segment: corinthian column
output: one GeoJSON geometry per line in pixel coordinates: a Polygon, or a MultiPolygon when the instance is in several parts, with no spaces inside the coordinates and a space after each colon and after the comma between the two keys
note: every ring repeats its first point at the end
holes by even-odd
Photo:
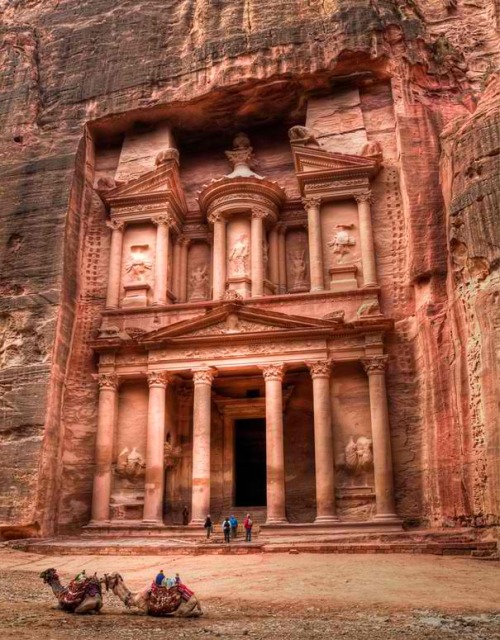
{"type": "Polygon", "coordinates": [[[321,198],[312,196],[301,199],[308,214],[308,229],[309,251],[310,266],[311,288],[311,292],[324,290],[323,260],[322,247],[322,238],[321,229],[320,210],[321,198]]]}
{"type": "Polygon", "coordinates": [[[169,378],[167,373],[163,371],[153,371],[148,373],[149,394],[147,432],[146,453],[145,498],[144,502],[143,519],[144,523],[163,524],[164,469],[165,416],[166,394],[166,389],[169,378]]]}
{"type": "Polygon", "coordinates": [[[258,207],[252,208],[251,227],[251,297],[262,297],[263,293],[264,267],[263,264],[263,221],[268,212],[258,207]]]}
{"type": "Polygon", "coordinates": [[[225,291],[226,283],[226,220],[220,214],[214,213],[209,217],[209,221],[213,223],[213,254],[212,252],[213,264],[212,272],[213,280],[213,299],[217,300],[223,297],[225,291]]]}
{"type": "Polygon", "coordinates": [[[172,287],[172,291],[177,301],[179,301],[180,284],[181,274],[180,276],[181,268],[181,247],[180,236],[177,236],[173,249],[173,270],[172,287]]]}
{"type": "Polygon", "coordinates": [[[124,223],[115,219],[111,219],[105,223],[112,231],[109,263],[107,292],[106,303],[106,308],[118,308],[119,302],[121,275],[121,271],[123,244],[123,237],[124,223]]]}
{"type": "Polygon", "coordinates": [[[376,503],[376,520],[393,520],[396,516],[395,507],[390,430],[387,401],[385,373],[388,356],[383,355],[369,357],[362,360],[365,370],[368,375],[369,385],[370,406],[373,448],[376,503]]]}
{"type": "Polygon", "coordinates": [[[286,226],[282,224],[277,224],[278,238],[278,262],[279,284],[279,290],[278,292],[283,294],[286,293],[287,288],[286,265],[286,226]]]}
{"type": "Polygon", "coordinates": [[[117,414],[117,406],[118,376],[112,372],[95,375],[99,386],[98,418],[95,457],[95,467],[93,485],[91,524],[99,524],[109,521],[110,515],[110,503],[112,479],[112,465],[114,432],[117,414]]]}
{"type": "Polygon", "coordinates": [[[182,236],[179,241],[181,243],[180,258],[180,268],[179,291],[179,302],[186,302],[187,298],[187,280],[188,258],[188,252],[189,246],[191,239],[185,236],[182,236]]]}
{"type": "Polygon", "coordinates": [[[214,372],[211,368],[193,372],[194,389],[193,432],[192,490],[192,525],[202,525],[206,516],[210,511],[210,443],[211,420],[211,388],[214,372]]]}
{"type": "Polygon", "coordinates": [[[157,227],[156,240],[155,271],[153,301],[153,305],[165,305],[167,301],[168,265],[169,239],[169,226],[173,220],[170,215],[159,215],[151,219],[157,227]]]}
{"type": "Polygon", "coordinates": [[[337,522],[338,519],[335,514],[335,493],[334,454],[330,397],[330,381],[331,363],[326,361],[306,363],[310,370],[313,384],[314,420],[315,465],[316,483],[316,503],[317,513],[315,522],[320,524],[337,522]]]}
{"type": "Polygon", "coordinates": [[[285,503],[285,476],[284,453],[283,418],[282,382],[284,374],[284,364],[272,364],[262,367],[265,384],[266,420],[266,456],[267,478],[267,524],[287,523],[285,503]]]}
{"type": "Polygon", "coordinates": [[[275,288],[275,294],[280,294],[279,261],[279,245],[278,232],[276,226],[269,231],[269,277],[275,288]]]}
{"type": "Polygon", "coordinates": [[[360,243],[364,287],[370,287],[377,286],[377,281],[375,256],[370,205],[372,198],[371,191],[355,196],[358,208],[360,243]]]}

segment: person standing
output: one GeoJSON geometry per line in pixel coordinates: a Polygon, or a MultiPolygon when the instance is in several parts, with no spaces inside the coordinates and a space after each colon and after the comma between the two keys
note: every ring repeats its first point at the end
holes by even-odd
{"type": "Polygon", "coordinates": [[[206,530],[206,535],[207,539],[209,539],[212,532],[213,526],[213,525],[210,514],[208,514],[205,521],[204,526],[206,530]]]}
{"type": "Polygon", "coordinates": [[[189,509],[187,505],[184,505],[182,512],[183,524],[185,526],[187,526],[189,523],[189,509]]]}
{"type": "Polygon", "coordinates": [[[237,537],[238,522],[237,518],[233,515],[230,516],[231,534],[231,538],[234,539],[237,537]]]}
{"type": "Polygon", "coordinates": [[[246,534],[246,542],[251,542],[252,534],[252,530],[253,522],[251,518],[250,514],[247,514],[245,519],[244,522],[244,526],[246,534]]]}
{"type": "Polygon", "coordinates": [[[227,516],[223,522],[222,526],[224,534],[224,540],[225,542],[230,543],[231,530],[231,525],[230,520],[227,516]]]}

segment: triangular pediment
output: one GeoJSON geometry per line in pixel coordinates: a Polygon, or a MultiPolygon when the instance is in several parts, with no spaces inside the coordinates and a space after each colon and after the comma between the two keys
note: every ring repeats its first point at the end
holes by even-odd
{"type": "Polygon", "coordinates": [[[375,175],[379,167],[378,163],[373,159],[362,156],[333,152],[329,152],[315,147],[293,146],[292,150],[294,158],[295,169],[298,174],[317,173],[324,173],[327,175],[349,174],[353,172],[370,176],[375,175]]]}
{"type": "Polygon", "coordinates": [[[187,209],[180,178],[177,160],[173,159],[162,163],[153,170],[145,173],[125,183],[121,183],[111,189],[101,192],[101,196],[108,205],[114,209],[145,201],[170,202],[183,214],[187,209]]]}
{"type": "Polygon", "coordinates": [[[144,335],[140,341],[144,343],[200,339],[224,337],[224,340],[241,337],[248,337],[254,334],[274,334],[280,332],[311,331],[321,329],[333,329],[343,323],[342,319],[327,320],[296,316],[264,310],[235,303],[227,303],[205,314],[192,319],[179,322],[144,335]]]}

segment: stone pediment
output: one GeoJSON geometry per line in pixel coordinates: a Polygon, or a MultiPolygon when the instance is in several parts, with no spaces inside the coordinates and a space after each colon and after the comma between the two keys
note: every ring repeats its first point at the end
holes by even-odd
{"type": "Polygon", "coordinates": [[[119,184],[108,190],[99,190],[100,194],[105,203],[110,206],[113,212],[118,214],[125,208],[140,204],[155,203],[169,203],[178,214],[184,214],[187,208],[179,174],[178,156],[176,152],[164,159],[154,170],[145,173],[125,183],[119,184]]]}
{"type": "Polygon", "coordinates": [[[328,173],[350,172],[354,171],[363,173],[370,176],[375,174],[378,170],[378,163],[374,160],[361,156],[349,154],[343,154],[336,152],[329,152],[318,148],[298,147],[292,147],[295,165],[295,169],[297,173],[323,172],[328,173]]]}
{"type": "Polygon", "coordinates": [[[228,303],[202,316],[173,324],[142,336],[140,341],[144,343],[216,338],[224,336],[224,340],[266,334],[274,336],[278,333],[284,333],[309,332],[317,330],[330,330],[343,325],[343,319],[339,318],[327,320],[287,315],[232,303],[228,303]]]}

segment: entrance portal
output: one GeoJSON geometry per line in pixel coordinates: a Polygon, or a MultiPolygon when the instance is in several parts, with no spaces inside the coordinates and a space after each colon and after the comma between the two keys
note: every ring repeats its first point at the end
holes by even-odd
{"type": "Polygon", "coordinates": [[[234,424],[235,460],[234,474],[235,480],[235,506],[266,506],[266,444],[265,419],[261,418],[237,419],[234,424]]]}

